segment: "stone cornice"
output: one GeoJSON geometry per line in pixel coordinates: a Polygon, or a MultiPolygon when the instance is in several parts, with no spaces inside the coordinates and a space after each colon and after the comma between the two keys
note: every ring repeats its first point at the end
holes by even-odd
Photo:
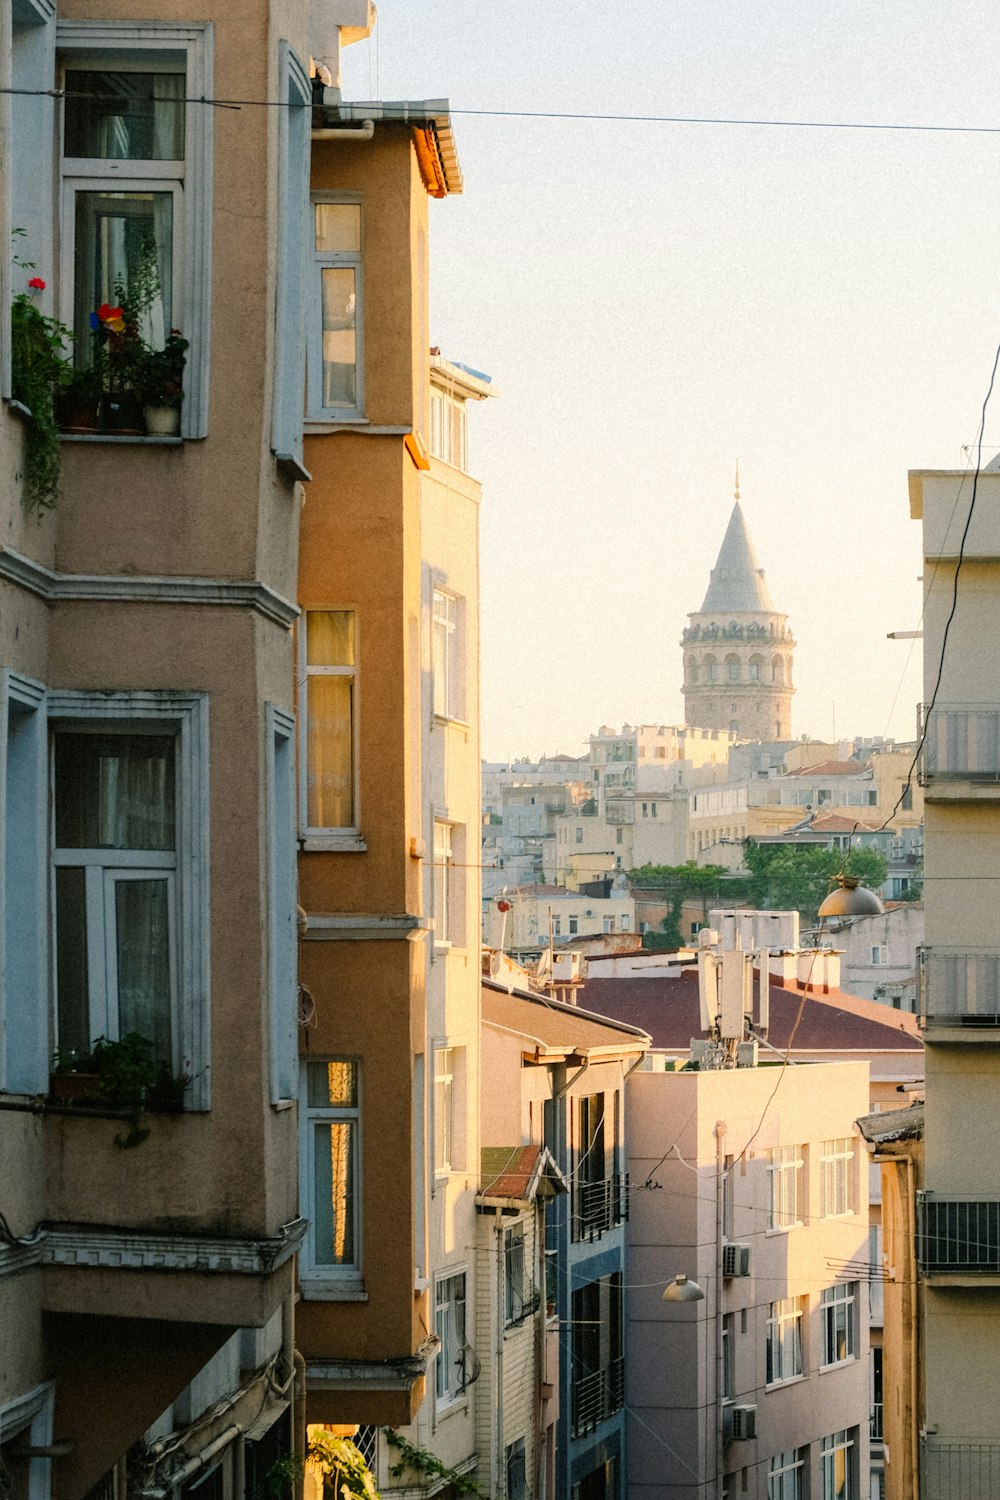
{"type": "Polygon", "coordinates": [[[298,607],[261,581],[189,577],[104,575],[60,573],[9,548],[0,548],[0,578],[21,586],[49,603],[91,601],[232,606],[252,609],[267,619],[286,628],[290,627],[298,617],[298,607]]]}
{"type": "Polygon", "coordinates": [[[430,917],[410,914],[358,913],[311,914],[307,918],[307,926],[303,938],[310,941],[360,941],[406,939],[419,936],[430,930],[432,925],[430,917]]]}
{"type": "Polygon", "coordinates": [[[42,1265],[62,1267],[192,1272],[259,1276],[272,1274],[298,1250],[308,1223],[301,1217],[286,1224],[277,1236],[257,1238],[233,1238],[207,1235],[147,1233],[130,1229],[71,1224],[48,1226],[39,1248],[42,1265]]]}
{"type": "Polygon", "coordinates": [[[356,1387],[384,1390],[409,1390],[415,1382],[426,1374],[426,1364],[422,1357],[415,1355],[380,1361],[350,1360],[308,1360],[306,1364],[306,1391],[349,1390],[356,1387]]]}
{"type": "Polygon", "coordinates": [[[12,1244],[0,1241],[0,1277],[18,1274],[40,1263],[42,1259],[42,1240],[43,1236],[39,1235],[33,1243],[20,1243],[12,1244]]]}

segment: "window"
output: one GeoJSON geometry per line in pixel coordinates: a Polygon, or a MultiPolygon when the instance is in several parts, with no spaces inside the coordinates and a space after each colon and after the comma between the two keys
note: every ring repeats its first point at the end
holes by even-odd
{"type": "Polygon", "coordinates": [[[619,1493],[618,1484],[618,1460],[613,1458],[598,1465],[579,1482],[572,1485],[571,1500],[618,1500],[619,1493]]]}
{"type": "Polygon", "coordinates": [[[651,814],[653,818],[657,817],[657,803],[653,802],[651,805],[651,814]]]}
{"type": "Polygon", "coordinates": [[[279,141],[277,185],[278,193],[278,244],[276,261],[275,332],[275,366],[272,397],[272,448],[278,460],[291,464],[296,478],[308,478],[303,462],[303,413],[305,406],[305,361],[303,353],[306,330],[305,295],[308,278],[306,257],[311,226],[309,195],[311,92],[308,72],[284,39],[279,42],[278,96],[285,99],[288,107],[276,110],[279,141]]]}
{"type": "Polygon", "coordinates": [[[335,609],[307,609],[301,629],[300,650],[304,665],[304,695],[302,759],[302,814],[305,832],[331,832],[356,836],[358,821],[357,775],[358,685],[356,616],[353,610],[335,609]]]}
{"type": "Polygon", "coordinates": [[[888,945],[871,945],[871,962],[873,966],[879,966],[888,964],[888,945]]]}
{"type": "Polygon", "coordinates": [[[295,1098],[297,1062],[297,909],[294,778],[294,720],[270,703],[266,705],[267,759],[267,780],[268,976],[272,1102],[295,1098]]]}
{"type": "Polygon", "coordinates": [[[627,913],[622,913],[620,920],[620,927],[622,932],[626,932],[631,930],[631,916],[627,913]]]}
{"type": "Polygon", "coordinates": [[[804,1482],[806,1449],[800,1449],[782,1453],[770,1459],[768,1469],[768,1483],[767,1500],[803,1500],[805,1493],[804,1482]]]}
{"type": "Polygon", "coordinates": [[[724,1240],[732,1240],[734,1232],[734,1158],[731,1154],[725,1156],[722,1184],[722,1234],[724,1240]]]}
{"type": "Polygon", "coordinates": [[[575,842],[582,845],[584,837],[584,831],[581,825],[575,828],[575,842]]]}
{"type": "Polygon", "coordinates": [[[768,1230],[788,1229],[801,1223],[804,1204],[804,1165],[803,1148],[794,1146],[772,1148],[769,1152],[770,1195],[768,1230]]]}
{"type": "Polygon", "coordinates": [[[734,1349],[735,1317],[734,1313],[725,1313],[722,1318],[722,1386],[721,1395],[723,1400],[732,1400],[734,1393],[734,1349]]]}
{"type": "Polygon", "coordinates": [[[615,831],[616,844],[620,846],[623,842],[623,829],[619,826],[615,831]]]}
{"type": "Polygon", "coordinates": [[[3,820],[0,871],[2,875],[2,928],[5,955],[0,976],[0,1091],[41,1094],[47,1090],[51,1049],[49,1032],[48,911],[49,854],[48,819],[49,786],[46,771],[47,733],[44,686],[0,669],[0,743],[5,755],[0,767],[0,808],[3,820]]]}
{"type": "Polygon", "coordinates": [[[752,658],[749,663],[748,670],[748,677],[751,682],[760,682],[760,671],[761,663],[759,658],[752,658]]]}
{"type": "Polygon", "coordinates": [[[524,1438],[520,1438],[506,1447],[505,1458],[506,1488],[506,1500],[529,1500],[527,1481],[525,1442],[524,1438]]]}
{"type": "Polygon", "coordinates": [[[464,710],[461,668],[461,628],[462,600],[439,589],[434,589],[432,608],[432,651],[433,711],[440,717],[461,720],[464,710]]]}
{"type": "Polygon", "coordinates": [[[740,680],[740,664],[737,658],[727,658],[727,673],[729,681],[735,682],[740,680]]]}
{"type": "Polygon", "coordinates": [[[796,1299],[788,1298],[770,1304],[767,1328],[766,1357],[766,1381],[768,1385],[800,1376],[803,1372],[802,1325],[802,1304],[796,1299]]]}
{"type": "Polygon", "coordinates": [[[436,1371],[436,1394],[439,1404],[446,1404],[461,1398],[470,1382],[468,1376],[469,1349],[466,1340],[466,1274],[462,1272],[439,1279],[436,1289],[435,1329],[440,1342],[436,1371]]]}
{"type": "Polygon", "coordinates": [[[595,1429],[602,1421],[622,1408],[624,1397],[624,1368],[622,1334],[622,1278],[619,1272],[585,1284],[573,1292],[571,1352],[573,1433],[577,1437],[595,1429]]]}
{"type": "Polygon", "coordinates": [[[556,915],[553,919],[553,928],[552,926],[553,936],[561,936],[561,917],[556,915]]]}
{"type": "Polygon", "coordinates": [[[212,111],[186,109],[185,97],[212,96],[212,28],[209,24],[123,23],[108,21],[60,21],[57,35],[66,81],[62,166],[62,317],[76,333],[78,353],[91,349],[90,315],[103,303],[119,305],[118,286],[130,286],[134,298],[138,281],[144,278],[148,298],[141,332],[151,344],[161,348],[171,325],[177,326],[191,344],[184,378],[183,433],[190,437],[204,436],[207,428],[210,295],[212,111]]]}
{"type": "Polygon", "coordinates": [[[361,1264],[360,1103],[360,1071],[358,1062],[346,1058],[310,1059],[304,1066],[305,1094],[302,1112],[305,1139],[302,1152],[303,1210],[311,1223],[303,1249],[301,1272],[304,1281],[359,1281],[361,1264]]]}
{"type": "Polygon", "coordinates": [[[466,402],[452,397],[436,389],[432,389],[430,397],[430,449],[432,454],[446,463],[463,471],[467,469],[467,435],[466,402]]]}
{"type": "Polygon", "coordinates": [[[613,933],[615,929],[614,917],[606,916],[602,920],[602,931],[605,933],[613,933]]]}
{"type": "Polygon", "coordinates": [[[854,1167],[854,1143],[849,1137],[824,1142],[822,1146],[821,1165],[821,1212],[823,1217],[833,1217],[855,1212],[854,1167]]]}
{"type": "Polygon", "coordinates": [[[823,1290],[821,1298],[821,1310],[823,1333],[823,1365],[827,1366],[847,1362],[857,1357],[856,1307],[857,1303],[857,1283],[841,1283],[823,1290]]]}
{"type": "Polygon", "coordinates": [[[569,915],[568,920],[568,929],[570,935],[577,935],[579,930],[579,925],[578,916],[574,915],[569,915]]]}
{"type": "Polygon", "coordinates": [[[504,1239],[505,1265],[505,1324],[509,1327],[521,1323],[538,1309],[539,1297],[526,1261],[526,1246],[523,1222],[505,1230],[504,1239]]]}
{"type": "Polygon", "coordinates": [[[137,693],[52,693],[48,701],[53,732],[52,777],[54,804],[53,901],[55,916],[56,1031],[59,1049],[84,1051],[101,1036],[116,1039],[135,1031],[151,1042],[159,1059],[191,1078],[186,1105],[203,1110],[209,1106],[209,1066],[207,708],[203,698],[137,693]]]}
{"type": "Polygon", "coordinates": [[[454,1096],[455,1048],[435,1048],[434,1109],[434,1162],[436,1172],[445,1173],[451,1171],[454,1134],[454,1096]]]}
{"type": "Polygon", "coordinates": [[[435,821],[433,847],[433,913],[435,925],[435,945],[440,947],[448,944],[462,945],[465,940],[464,890],[465,886],[463,865],[465,844],[465,831],[461,827],[442,821],[435,821]]]}
{"type": "Polygon", "coordinates": [[[308,407],[312,418],[349,420],[361,418],[364,407],[360,336],[363,325],[362,294],[362,210],[359,198],[328,196],[314,202],[313,239],[317,312],[312,321],[313,334],[308,352],[308,407]]]}
{"type": "Polygon", "coordinates": [[[857,1490],[854,1473],[856,1454],[856,1429],[844,1429],[823,1438],[821,1448],[822,1500],[856,1500],[857,1490]]]}

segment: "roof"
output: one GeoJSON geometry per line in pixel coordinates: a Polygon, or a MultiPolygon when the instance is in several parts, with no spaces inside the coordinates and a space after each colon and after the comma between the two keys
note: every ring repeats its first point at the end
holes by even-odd
{"type": "Polygon", "coordinates": [[[924,1102],[918,1101],[903,1109],[875,1113],[859,1118],[856,1123],[864,1139],[874,1145],[886,1145],[897,1141],[922,1139],[924,1131],[924,1102]]]}
{"type": "Polygon", "coordinates": [[[759,567],[740,503],[736,501],[715,566],[711,571],[710,582],[700,613],[776,613],[764,578],[764,570],[759,567]]]}
{"type": "Polygon", "coordinates": [[[796,768],[785,773],[788,777],[811,778],[833,776],[857,776],[862,774],[865,769],[861,762],[853,758],[845,760],[832,760],[823,762],[806,767],[796,768]]]}
{"type": "Polygon", "coordinates": [[[464,183],[454,138],[448,100],[342,102],[336,89],[326,89],[323,94],[326,123],[331,126],[361,124],[371,120],[377,124],[398,123],[409,126],[413,132],[418,161],[425,185],[432,197],[463,193],[464,183]]]}
{"type": "MultiPolygon", "coordinates": [[[[914,1017],[881,1004],[837,991],[826,994],[790,989],[772,981],[769,987],[769,1043],[781,1052],[788,1048],[794,1027],[794,1052],[911,1052],[922,1055],[923,1047],[914,1017]]],[[[689,971],[676,977],[646,976],[588,979],[580,993],[588,1004],[618,1023],[641,1028],[650,1034],[655,1049],[686,1053],[692,1038],[701,1034],[697,973],[689,971]]]]}
{"type": "Polygon", "coordinates": [[[507,1147],[486,1147],[481,1150],[480,1190],[476,1198],[477,1205],[491,1207],[526,1205],[534,1201],[540,1191],[545,1197],[569,1191],[569,1183],[547,1148],[536,1144],[507,1147]]]}
{"type": "Polygon", "coordinates": [[[538,1060],[569,1056],[641,1054],[650,1046],[650,1035],[638,1026],[521,990],[508,990],[495,982],[484,980],[482,986],[482,1017],[484,1024],[520,1037],[524,1043],[522,1050],[533,1052],[538,1060]]]}

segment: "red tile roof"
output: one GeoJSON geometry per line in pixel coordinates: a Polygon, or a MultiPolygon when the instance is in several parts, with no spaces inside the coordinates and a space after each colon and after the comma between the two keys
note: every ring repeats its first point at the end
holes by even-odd
{"type": "Polygon", "coordinates": [[[834,760],[822,762],[818,764],[793,770],[787,772],[787,776],[802,777],[857,776],[863,772],[864,768],[861,762],[854,759],[849,759],[842,761],[834,760]]]}
{"type": "MultiPolygon", "coordinates": [[[[838,992],[826,994],[807,993],[772,982],[769,988],[769,1043],[783,1052],[788,1046],[794,1028],[794,1052],[861,1052],[910,1051],[920,1056],[924,1048],[913,1016],[876,1002],[838,992]]],[[[691,1038],[701,1034],[697,973],[689,972],[677,978],[643,977],[589,979],[579,994],[586,1007],[651,1034],[653,1048],[677,1052],[688,1051],[691,1038]]]]}
{"type": "Polygon", "coordinates": [[[874,832],[879,831],[876,826],[868,823],[838,814],[827,814],[816,818],[809,823],[808,828],[801,830],[806,832],[829,833],[874,832]]]}

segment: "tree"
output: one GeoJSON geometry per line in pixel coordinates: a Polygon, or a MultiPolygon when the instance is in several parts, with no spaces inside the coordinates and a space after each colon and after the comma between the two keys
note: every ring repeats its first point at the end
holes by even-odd
{"type": "Polygon", "coordinates": [[[751,872],[749,891],[751,903],[762,909],[781,910],[798,910],[807,926],[817,921],[819,906],[831,889],[831,882],[841,873],[856,877],[862,885],[877,890],[886,879],[887,862],[876,849],[860,848],[851,850],[846,859],[840,850],[820,847],[777,844],[762,845],[750,842],[746,846],[745,861],[751,872]]]}
{"type": "Polygon", "coordinates": [[[694,899],[701,900],[703,919],[706,923],[711,905],[729,905],[745,900],[748,884],[745,878],[732,876],[725,867],[716,865],[701,866],[689,861],[680,866],[648,865],[634,868],[630,873],[631,886],[661,891],[670,909],[662,921],[658,932],[648,932],[643,935],[643,947],[657,952],[683,947],[686,940],[680,929],[680,916],[684,902],[694,899]]]}

